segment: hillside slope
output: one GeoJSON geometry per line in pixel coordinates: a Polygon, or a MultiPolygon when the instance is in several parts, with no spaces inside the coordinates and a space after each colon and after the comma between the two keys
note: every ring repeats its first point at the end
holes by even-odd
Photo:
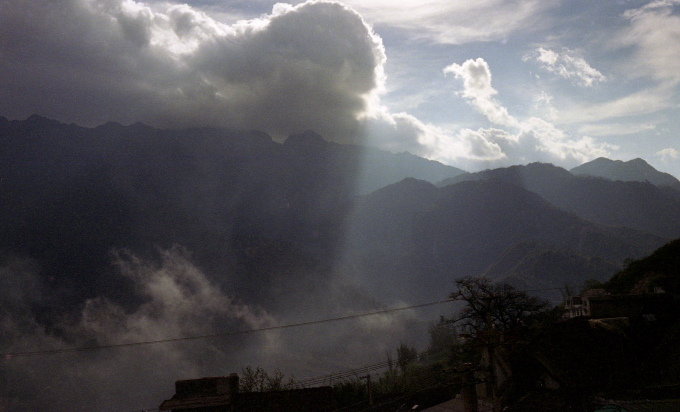
{"type": "MultiPolygon", "coordinates": [[[[594,224],[555,207],[536,194],[518,186],[497,180],[467,181],[437,189],[428,183],[406,180],[369,195],[357,204],[351,222],[344,264],[344,273],[353,273],[377,293],[397,294],[403,298],[416,294],[424,298],[440,295],[452,285],[453,279],[465,276],[479,276],[512,246],[524,242],[538,242],[566,253],[582,255],[584,259],[592,259],[610,262],[612,271],[606,275],[610,277],[623,261],[631,256],[642,257],[664,242],[663,238],[630,229],[608,227],[594,224]]],[[[553,273],[535,273],[531,287],[563,287],[565,282],[553,273]]],[[[502,271],[498,265],[495,271],[497,277],[511,276],[513,268],[506,266],[502,271]]],[[[601,269],[598,273],[581,275],[587,277],[605,276],[601,269]]]]}

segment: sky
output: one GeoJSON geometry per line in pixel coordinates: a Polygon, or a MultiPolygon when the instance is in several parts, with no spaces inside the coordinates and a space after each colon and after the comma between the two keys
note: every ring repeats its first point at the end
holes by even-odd
{"type": "Polygon", "coordinates": [[[92,127],[112,120],[125,124],[140,122],[159,127],[214,126],[263,130],[277,139],[312,128],[330,141],[373,145],[396,152],[406,151],[470,171],[541,161],[569,168],[601,156],[623,160],[641,157],[658,169],[680,177],[680,126],[678,85],[680,81],[680,1],[482,0],[476,2],[445,0],[414,1],[350,0],[343,2],[300,2],[196,0],[183,3],[149,0],[4,0],[0,13],[0,115],[19,120],[35,114],[92,127]]]}

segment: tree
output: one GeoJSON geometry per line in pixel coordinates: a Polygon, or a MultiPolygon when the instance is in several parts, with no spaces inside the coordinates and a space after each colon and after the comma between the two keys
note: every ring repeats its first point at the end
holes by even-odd
{"type": "Polygon", "coordinates": [[[449,321],[458,324],[462,331],[476,336],[481,332],[489,329],[512,330],[524,325],[529,317],[542,311],[548,307],[548,303],[536,297],[529,296],[526,292],[517,290],[509,284],[495,284],[486,278],[463,277],[455,281],[457,291],[452,293],[449,297],[465,302],[465,306],[457,318],[449,321]]]}
{"type": "Polygon", "coordinates": [[[499,377],[496,366],[499,355],[497,347],[501,343],[499,331],[515,331],[526,324],[530,317],[537,314],[547,308],[548,303],[538,298],[530,296],[525,292],[517,290],[509,284],[495,284],[486,278],[463,277],[455,281],[457,291],[451,294],[451,298],[463,301],[465,305],[457,318],[450,320],[451,323],[458,324],[462,331],[473,335],[479,357],[478,361],[481,368],[485,370],[486,388],[486,397],[493,402],[493,411],[501,411],[501,399],[499,383],[499,377]]]}
{"type": "Polygon", "coordinates": [[[264,392],[291,389],[296,388],[296,382],[293,376],[288,377],[279,369],[277,367],[271,375],[264,369],[260,367],[253,369],[250,365],[242,369],[242,376],[240,380],[240,391],[245,392],[264,392]]]}
{"type": "Polygon", "coordinates": [[[429,345],[425,352],[421,354],[421,358],[428,363],[446,362],[450,361],[452,356],[457,350],[460,344],[455,324],[451,323],[446,318],[442,317],[437,323],[433,323],[429,326],[428,330],[430,337],[429,345]]]}
{"type": "Polygon", "coordinates": [[[437,323],[433,323],[429,326],[428,331],[430,336],[430,340],[428,350],[430,352],[438,353],[450,351],[454,346],[458,344],[458,334],[455,328],[451,323],[447,322],[443,316],[437,323]]]}
{"type": "Polygon", "coordinates": [[[418,350],[414,347],[410,347],[402,343],[397,349],[397,362],[403,376],[406,372],[407,365],[418,360],[418,350]]]}

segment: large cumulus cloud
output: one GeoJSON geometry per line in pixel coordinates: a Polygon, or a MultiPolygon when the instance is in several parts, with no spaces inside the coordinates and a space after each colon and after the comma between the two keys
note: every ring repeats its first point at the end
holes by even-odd
{"type": "Polygon", "coordinates": [[[9,0],[0,11],[0,31],[2,59],[0,63],[0,91],[12,99],[3,99],[0,110],[6,116],[20,118],[37,112],[57,119],[91,125],[111,120],[127,123],[139,121],[164,126],[208,125],[258,129],[281,135],[311,128],[334,139],[357,133],[357,116],[366,110],[370,95],[380,86],[382,65],[385,58],[381,41],[355,12],[339,3],[309,2],[298,6],[276,5],[272,13],[260,18],[226,25],[187,5],[150,5],[132,0],[71,0],[26,2],[9,0]]]}

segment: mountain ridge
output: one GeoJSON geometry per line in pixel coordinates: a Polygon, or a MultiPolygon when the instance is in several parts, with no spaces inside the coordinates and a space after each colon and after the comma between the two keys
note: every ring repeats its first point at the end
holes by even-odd
{"type": "MultiPolygon", "coordinates": [[[[135,293],[108,268],[111,250],[125,248],[145,256],[179,245],[191,251],[194,260],[219,283],[250,300],[278,309],[287,307],[275,295],[284,278],[291,288],[315,276],[319,285],[343,275],[378,300],[439,297],[456,276],[481,275],[512,246],[525,241],[541,242],[571,253],[621,264],[625,259],[640,257],[675,234],[664,219],[665,232],[657,227],[665,217],[679,215],[674,198],[652,184],[615,182],[576,176],[553,165],[537,163],[471,174],[405,153],[393,154],[372,148],[328,142],[311,130],[278,144],[263,132],[204,128],[162,130],[139,124],[125,126],[109,122],[94,128],[67,125],[37,116],[23,121],[0,121],[0,200],[4,206],[0,218],[0,249],[35,258],[42,266],[42,277],[58,279],[50,285],[72,297],[73,304],[101,295],[135,305],[135,293]],[[598,190],[645,201],[644,208],[657,208],[649,222],[636,222],[623,213],[618,226],[598,217],[607,210],[589,203],[570,209],[598,190]],[[452,185],[432,185],[447,173],[454,175],[452,185]],[[388,278],[390,293],[382,288],[388,278]]],[[[498,277],[512,275],[510,266],[498,277]]]]}
{"type": "Polygon", "coordinates": [[[648,182],[658,186],[668,186],[680,190],[680,181],[670,174],[658,171],[644,160],[640,158],[636,158],[628,161],[614,160],[602,157],[598,158],[571,169],[570,172],[575,175],[585,175],[605,178],[610,180],[648,182]]]}
{"type": "Polygon", "coordinates": [[[442,186],[468,180],[482,180],[497,179],[517,185],[538,194],[556,206],[576,214],[589,221],[611,226],[628,227],[652,233],[667,238],[680,237],[680,192],[669,187],[659,187],[648,182],[628,181],[612,181],[598,177],[586,176],[577,176],[560,167],[544,163],[533,163],[523,166],[514,166],[464,174],[442,181],[437,185],[442,186]]]}

